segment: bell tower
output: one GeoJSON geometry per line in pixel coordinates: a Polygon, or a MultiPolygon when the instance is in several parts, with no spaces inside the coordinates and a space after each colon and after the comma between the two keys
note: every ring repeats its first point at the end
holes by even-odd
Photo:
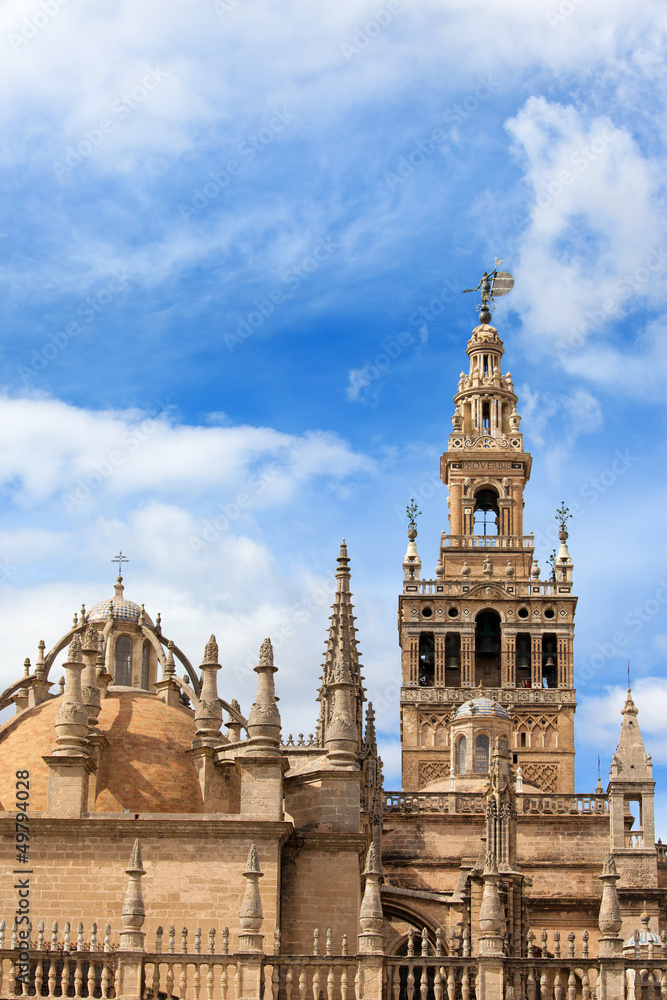
{"type": "Polygon", "coordinates": [[[490,322],[488,281],[478,324],[467,344],[470,371],[461,373],[454,399],[453,429],[439,469],[449,494],[449,531],[442,534],[434,579],[422,579],[414,516],[410,521],[408,550],[405,557],[403,593],[399,596],[399,631],[402,656],[401,721],[403,788],[410,791],[464,788],[466,767],[476,772],[484,763],[484,754],[470,754],[467,764],[451,751],[450,723],[459,706],[473,698],[491,699],[506,708],[512,721],[510,753],[515,768],[521,767],[524,791],[574,792],[574,715],[576,707],[573,672],[573,640],[576,599],[572,592],[572,564],[568,550],[565,507],[557,515],[561,525],[559,551],[544,580],[534,556],[534,534],[524,534],[524,489],[531,475],[531,456],[525,450],[511,374],[502,372],[503,343],[490,322]]]}

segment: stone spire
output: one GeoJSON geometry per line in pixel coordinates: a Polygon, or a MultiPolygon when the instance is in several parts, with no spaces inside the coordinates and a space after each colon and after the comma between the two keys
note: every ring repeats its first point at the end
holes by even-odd
{"type": "Polygon", "coordinates": [[[281,721],[274,685],[274,675],[277,670],[273,661],[273,650],[271,642],[267,637],[262,643],[259,656],[259,664],[254,668],[258,676],[257,694],[248,718],[248,731],[250,739],[249,753],[255,754],[273,756],[279,752],[280,743],[281,721]]]}
{"type": "Polygon", "coordinates": [[[372,842],[367,854],[364,872],[365,880],[365,886],[360,911],[359,919],[362,931],[358,938],[360,953],[382,955],[384,940],[383,929],[384,919],[381,900],[380,885],[383,880],[381,866],[375,846],[372,842]]]}
{"type": "Polygon", "coordinates": [[[646,752],[637,718],[638,710],[633,701],[631,689],[628,689],[625,703],[621,711],[622,717],[621,729],[618,744],[611,764],[610,778],[628,781],[647,780],[652,781],[652,767],[651,758],[646,752]]]}
{"type": "Polygon", "coordinates": [[[65,684],[63,700],[56,717],[55,725],[56,735],[55,745],[51,755],[56,757],[88,756],[89,746],[87,739],[88,727],[88,712],[83,702],[81,682],[81,675],[84,668],[81,645],[78,635],[74,635],[70,645],[67,660],[64,664],[65,674],[65,684]]]}
{"type": "Polygon", "coordinates": [[[383,790],[382,761],[379,756],[375,728],[375,715],[372,703],[368,702],[366,716],[366,727],[361,755],[362,767],[365,779],[362,789],[362,805],[368,815],[374,840],[379,850],[379,844],[381,835],[383,811],[383,790]]]}
{"type": "Polygon", "coordinates": [[[141,885],[141,878],[146,874],[143,865],[140,841],[136,838],[126,872],[128,876],[128,883],[122,911],[122,930],[120,936],[120,946],[122,950],[131,951],[138,951],[143,950],[144,934],[141,930],[145,917],[145,910],[141,885]]]}
{"type": "Polygon", "coordinates": [[[221,742],[222,707],[218,696],[217,685],[217,671],[221,669],[219,662],[218,644],[213,634],[206,645],[203,660],[201,665],[202,681],[200,697],[197,703],[195,714],[196,733],[193,746],[206,746],[217,747],[221,742]]]}
{"type": "Polygon", "coordinates": [[[239,915],[242,931],[239,937],[239,953],[261,953],[263,949],[263,935],[259,932],[263,922],[263,913],[259,885],[259,879],[264,876],[260,869],[256,846],[253,842],[250,847],[245,870],[243,874],[247,881],[244,896],[239,915]]]}
{"type": "Polygon", "coordinates": [[[484,883],[484,888],[479,917],[479,925],[482,932],[480,939],[480,955],[498,956],[503,954],[503,943],[506,926],[505,918],[500,898],[498,887],[499,874],[496,866],[495,859],[487,854],[487,862],[482,876],[484,883]]]}
{"type": "Polygon", "coordinates": [[[318,737],[320,744],[331,750],[341,749],[354,755],[361,749],[363,741],[363,704],[365,697],[357,647],[355,620],[351,598],[349,560],[344,539],[337,560],[336,591],[331,615],[319,695],[320,709],[318,724],[318,737]]]}
{"type": "Polygon", "coordinates": [[[48,690],[52,684],[46,680],[45,645],[44,640],[40,640],[38,647],[38,653],[34,669],[34,674],[30,681],[30,685],[28,691],[28,707],[32,707],[41,703],[49,697],[48,690]]]}

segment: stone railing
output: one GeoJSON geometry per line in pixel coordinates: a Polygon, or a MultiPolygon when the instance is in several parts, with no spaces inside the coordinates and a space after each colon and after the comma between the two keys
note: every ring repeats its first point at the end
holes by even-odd
{"type": "Polygon", "coordinates": [[[655,846],[658,858],[658,863],[667,863],[667,845],[658,842],[655,846]]]}
{"type": "Polygon", "coordinates": [[[608,795],[604,794],[553,794],[535,795],[527,793],[517,795],[518,810],[524,814],[556,815],[561,814],[598,815],[608,815],[609,811],[608,795]]]}
{"type": "Polygon", "coordinates": [[[397,1000],[401,997],[405,997],[409,1000],[430,995],[441,999],[447,997],[471,1000],[477,996],[476,988],[477,962],[473,959],[466,959],[447,957],[421,956],[423,957],[399,957],[386,959],[384,974],[385,984],[384,995],[387,1000],[397,1000]]]}
{"type": "MultiPolygon", "coordinates": [[[[398,813],[403,814],[429,813],[460,814],[481,814],[485,813],[486,799],[482,793],[465,793],[453,791],[443,792],[401,792],[389,791],[384,793],[384,814],[398,813]]],[[[517,805],[519,814],[530,815],[607,815],[609,811],[608,797],[603,794],[551,794],[537,795],[517,793],[517,805]]]]}
{"type": "Polygon", "coordinates": [[[441,540],[444,548],[455,548],[514,549],[533,548],[535,543],[533,534],[525,535],[452,535],[443,534],[441,540]]]}
{"type": "Polygon", "coordinates": [[[419,813],[473,814],[484,815],[486,807],[486,798],[482,793],[432,792],[385,792],[384,813],[412,814],[419,813]]]}
{"type": "Polygon", "coordinates": [[[459,582],[452,583],[439,580],[423,580],[417,579],[404,581],[403,590],[406,595],[431,595],[436,597],[459,596],[467,593],[474,586],[485,583],[493,583],[502,587],[510,587],[509,593],[512,597],[555,596],[571,592],[572,585],[568,582],[559,582],[534,580],[526,581],[507,580],[504,576],[492,577],[487,577],[470,578],[463,583],[459,582]]]}

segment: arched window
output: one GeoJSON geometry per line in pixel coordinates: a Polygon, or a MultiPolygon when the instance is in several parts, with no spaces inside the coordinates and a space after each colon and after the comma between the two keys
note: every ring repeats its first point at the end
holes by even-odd
{"type": "Polygon", "coordinates": [[[475,754],[474,769],[476,773],[488,773],[489,769],[489,737],[485,734],[480,734],[476,737],[475,748],[475,754]]]}
{"type": "Polygon", "coordinates": [[[143,689],[148,690],[149,686],[150,651],[150,644],[146,639],[143,644],[142,655],[141,686],[143,689]]]}
{"type": "Polygon", "coordinates": [[[459,739],[457,745],[457,773],[462,774],[466,772],[466,764],[467,742],[466,736],[462,735],[459,739]]]}
{"type": "Polygon", "coordinates": [[[114,681],[115,685],[131,686],[132,680],[132,641],[126,636],[119,636],[115,643],[114,674],[114,681]]]}
{"type": "Polygon", "coordinates": [[[481,535],[497,535],[499,531],[499,517],[498,494],[493,488],[480,489],[475,496],[474,519],[474,534],[481,535]]]}
{"type": "Polygon", "coordinates": [[[491,609],[480,613],[476,620],[475,643],[475,685],[481,684],[485,687],[500,686],[501,681],[500,666],[501,636],[501,624],[499,614],[491,609]]]}

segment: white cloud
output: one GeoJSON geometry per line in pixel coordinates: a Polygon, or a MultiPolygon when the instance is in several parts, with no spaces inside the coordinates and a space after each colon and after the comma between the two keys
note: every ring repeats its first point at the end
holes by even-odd
{"type": "Polygon", "coordinates": [[[34,506],[59,494],[64,511],[79,514],[105,500],[149,492],[154,497],[176,494],[194,497],[215,489],[232,500],[237,492],[245,497],[240,506],[281,504],[301,485],[320,476],[332,481],[373,473],[374,463],[331,433],[315,431],[298,436],[260,427],[202,427],[178,425],[160,406],[143,411],[87,411],[53,399],[0,397],[0,424],[14,429],[0,441],[0,483],[20,506],[34,506]]]}
{"type": "Polygon", "coordinates": [[[608,115],[599,115],[532,96],[507,124],[529,193],[529,221],[519,240],[520,247],[513,304],[521,313],[525,329],[533,336],[550,339],[546,347],[554,351],[569,372],[600,384],[610,384],[630,392],[645,391],[647,368],[657,384],[665,368],[662,330],[651,327],[626,351],[616,345],[616,322],[632,309],[656,307],[661,299],[662,277],[667,269],[663,183],[657,160],[642,151],[636,139],[608,115]]]}
{"type": "MultiPolygon", "coordinates": [[[[578,740],[582,745],[600,748],[603,761],[609,761],[618,741],[622,719],[621,710],[626,698],[626,689],[620,686],[602,688],[601,694],[590,696],[579,696],[577,715],[578,740]]],[[[633,699],[639,711],[638,720],[646,749],[651,755],[655,764],[667,766],[667,735],[665,731],[664,721],[667,714],[667,678],[646,676],[633,682],[632,691],[633,699]]]]}

